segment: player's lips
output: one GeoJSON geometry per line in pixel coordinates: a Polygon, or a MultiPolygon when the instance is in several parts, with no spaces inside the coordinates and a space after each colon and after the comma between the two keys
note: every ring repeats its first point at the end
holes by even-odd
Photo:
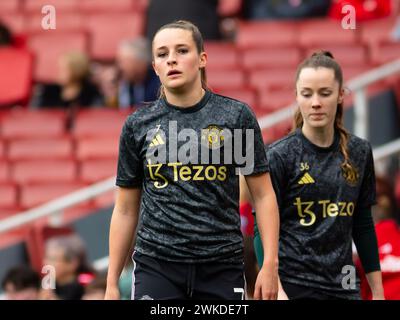
{"type": "Polygon", "coordinates": [[[310,114],[310,116],[313,116],[320,117],[325,115],[325,113],[312,113],[314,114],[310,114]]]}
{"type": "Polygon", "coordinates": [[[170,70],[167,74],[168,78],[169,76],[173,76],[182,74],[183,73],[177,70],[170,70]]]}

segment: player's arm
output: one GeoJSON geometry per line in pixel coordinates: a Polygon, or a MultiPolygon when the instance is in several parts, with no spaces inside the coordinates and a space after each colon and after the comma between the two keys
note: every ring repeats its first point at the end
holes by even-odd
{"type": "Polygon", "coordinates": [[[116,200],[111,220],[109,242],[109,265],[107,277],[107,287],[105,297],[105,299],[119,299],[120,296],[118,286],[119,278],[124,266],[129,251],[131,247],[138,221],[141,192],[141,188],[124,188],[118,187],[116,200]]]}
{"type": "Polygon", "coordinates": [[[353,227],[353,239],[369,285],[371,289],[373,300],[380,300],[384,299],[384,295],[378,250],[377,240],[373,221],[370,208],[357,208],[354,214],[353,227]]]}
{"type": "Polygon", "coordinates": [[[263,173],[257,175],[245,176],[246,182],[252,198],[254,207],[257,213],[256,217],[264,252],[263,264],[257,277],[254,296],[255,299],[276,299],[278,292],[278,253],[279,231],[279,218],[278,207],[274,190],[271,181],[269,173],[263,173]]]}

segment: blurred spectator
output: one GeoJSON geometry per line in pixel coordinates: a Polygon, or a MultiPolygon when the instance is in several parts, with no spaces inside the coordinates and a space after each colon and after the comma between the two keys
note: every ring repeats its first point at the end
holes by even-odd
{"type": "Polygon", "coordinates": [[[48,84],[40,86],[32,104],[36,107],[62,107],[66,108],[73,107],[81,107],[98,106],[103,105],[102,98],[97,88],[90,80],[90,63],[89,59],[84,53],[76,52],[71,52],[61,56],[59,62],[59,78],[57,84],[48,84]]]}
{"type": "Polygon", "coordinates": [[[0,22],[0,47],[3,46],[9,46],[13,44],[11,31],[7,28],[8,27],[0,22]]]}
{"type": "MultiPolygon", "coordinates": [[[[400,300],[400,239],[399,214],[394,195],[394,189],[388,179],[379,176],[376,178],[377,200],[377,205],[373,207],[373,215],[378,243],[379,253],[382,275],[385,299],[390,300],[400,300]]],[[[357,270],[359,271],[361,283],[361,295],[364,300],[370,300],[372,296],[368,283],[362,270],[360,261],[357,258],[356,262],[357,270]]]]}
{"type": "Polygon", "coordinates": [[[103,300],[104,298],[105,293],[106,289],[106,277],[104,276],[99,276],[95,278],[86,286],[85,287],[85,292],[83,296],[82,295],[82,300],[103,300]]]}
{"type": "Polygon", "coordinates": [[[92,79],[99,89],[103,97],[104,101],[104,106],[112,108],[118,108],[118,69],[115,63],[109,64],[99,63],[95,63],[92,68],[92,79]]]}
{"type": "Polygon", "coordinates": [[[161,26],[176,20],[189,20],[197,26],[202,34],[205,40],[217,40],[221,38],[221,35],[219,27],[220,20],[218,14],[218,0],[167,0],[150,0],[149,3],[147,15],[147,38],[152,39],[155,33],[161,26]]]}
{"type": "Polygon", "coordinates": [[[31,268],[27,266],[19,266],[11,269],[7,272],[2,282],[2,287],[4,291],[7,300],[39,300],[40,284],[40,278],[38,274],[31,268]]]}
{"type": "Polygon", "coordinates": [[[255,0],[247,0],[243,2],[243,14],[245,19],[253,20],[264,19],[299,19],[311,17],[317,17],[326,16],[328,12],[331,0],[255,0]]]}
{"type": "Polygon", "coordinates": [[[80,300],[84,293],[84,284],[80,282],[80,275],[85,275],[84,279],[86,280],[88,275],[93,275],[93,271],[87,262],[86,255],[86,250],[82,239],[77,235],[70,235],[58,237],[50,238],[46,243],[44,264],[54,266],[56,278],[56,287],[54,291],[50,289],[42,290],[42,299],[80,300]]]}
{"type": "Polygon", "coordinates": [[[117,56],[117,63],[120,74],[120,79],[118,85],[118,104],[120,109],[141,105],[144,102],[148,102],[156,100],[160,84],[158,77],[155,73],[151,65],[151,50],[148,41],[144,38],[138,38],[132,41],[126,41],[122,42],[118,49],[117,56]]]}

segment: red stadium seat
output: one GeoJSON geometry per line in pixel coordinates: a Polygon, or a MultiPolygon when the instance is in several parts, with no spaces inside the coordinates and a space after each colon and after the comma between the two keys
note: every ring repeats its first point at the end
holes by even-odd
{"type": "Polygon", "coordinates": [[[51,183],[72,182],[76,181],[77,175],[77,164],[72,160],[32,160],[28,161],[24,160],[25,161],[18,161],[13,163],[11,167],[11,179],[15,182],[22,184],[29,183],[43,183],[41,182],[51,183]]]}
{"type": "Polygon", "coordinates": [[[280,68],[282,69],[272,69],[256,70],[250,73],[249,85],[261,91],[265,90],[278,89],[294,89],[295,82],[295,78],[296,68],[290,68],[286,69],[280,68]]]}
{"type": "Polygon", "coordinates": [[[100,60],[112,60],[115,56],[118,45],[123,40],[135,38],[143,34],[144,28],[144,16],[137,12],[132,12],[130,13],[125,13],[93,14],[88,16],[86,26],[91,35],[91,39],[90,54],[92,58],[100,60]]]}
{"type": "Polygon", "coordinates": [[[208,70],[207,77],[208,83],[211,89],[218,91],[224,89],[224,90],[228,89],[232,90],[233,89],[240,89],[245,87],[245,75],[243,71],[238,69],[230,70],[208,70]]]}
{"type": "Polygon", "coordinates": [[[65,135],[65,114],[62,110],[46,111],[38,111],[16,110],[10,112],[2,119],[0,128],[1,130],[0,134],[6,139],[24,138],[51,137],[59,137],[65,135]]]}
{"type": "Polygon", "coordinates": [[[307,49],[306,56],[307,57],[311,56],[311,54],[322,49],[322,50],[326,50],[331,52],[335,58],[342,67],[351,66],[364,66],[368,63],[368,59],[366,49],[363,45],[358,45],[354,44],[354,45],[348,44],[350,45],[325,45],[321,48],[322,47],[312,47],[307,49]]]}
{"type": "Polygon", "coordinates": [[[115,137],[119,137],[124,123],[129,113],[125,111],[121,112],[116,110],[102,109],[98,109],[96,110],[83,110],[79,112],[76,118],[75,123],[73,130],[73,135],[78,138],[91,137],[106,137],[110,138],[115,137]]]}
{"type": "Polygon", "coordinates": [[[24,15],[25,14],[14,12],[16,13],[11,14],[0,10],[0,21],[6,25],[10,30],[13,34],[20,33],[24,33],[25,31],[25,25],[26,19],[24,15]]]}
{"type": "Polygon", "coordinates": [[[235,90],[223,90],[217,91],[215,92],[221,95],[236,99],[246,103],[251,107],[254,107],[257,103],[257,95],[254,89],[249,89],[243,88],[245,89],[235,90]]]}
{"type": "Polygon", "coordinates": [[[260,99],[259,100],[259,107],[269,112],[273,112],[279,110],[292,104],[295,100],[295,95],[294,90],[276,90],[268,91],[264,90],[259,92],[260,99]]]}
{"type": "Polygon", "coordinates": [[[14,184],[0,184],[0,212],[2,211],[1,209],[11,208],[16,207],[18,203],[18,199],[17,186],[14,184]]]}
{"type": "Polygon", "coordinates": [[[57,182],[57,183],[28,184],[21,187],[21,196],[20,205],[26,209],[34,207],[68,194],[72,192],[76,191],[86,186],[84,184],[76,182],[66,183],[57,182]]]}
{"type": "Polygon", "coordinates": [[[383,41],[390,41],[391,34],[394,29],[397,18],[396,16],[391,17],[373,20],[364,22],[359,24],[359,27],[361,31],[361,41],[366,44],[373,45],[379,43],[383,41]]]}
{"type": "Polygon", "coordinates": [[[1,1],[0,2],[0,12],[4,13],[8,13],[12,14],[20,10],[21,2],[20,0],[3,0],[1,1]]]}
{"type": "Polygon", "coordinates": [[[1,141],[0,139],[0,161],[5,158],[5,145],[4,141],[1,141]]]}
{"type": "Polygon", "coordinates": [[[298,65],[301,59],[301,54],[300,50],[295,47],[287,47],[285,48],[279,48],[257,49],[251,49],[243,51],[243,67],[248,70],[254,70],[262,68],[266,68],[280,66],[287,68],[293,67],[294,68],[298,65]]]}
{"type": "Polygon", "coordinates": [[[294,23],[285,21],[280,22],[276,21],[264,21],[262,22],[242,22],[239,26],[237,38],[236,42],[239,47],[244,49],[262,47],[271,47],[276,46],[280,47],[285,46],[291,46],[296,45],[298,34],[294,23]]]}
{"type": "Polygon", "coordinates": [[[86,183],[94,183],[111,177],[116,175],[117,169],[117,162],[116,158],[111,160],[88,160],[81,162],[80,169],[80,174],[79,179],[86,183]]]}
{"type": "MultiPolygon", "coordinates": [[[[24,7],[25,11],[29,12],[33,12],[40,13],[42,9],[45,5],[52,5],[55,7],[57,14],[63,12],[78,12],[79,7],[78,7],[80,0],[54,0],[50,1],[46,0],[26,0],[28,1],[24,1],[24,7]]],[[[58,19],[58,14],[57,17],[58,19]]]]}
{"type": "MultiPolygon", "coordinates": [[[[56,22],[56,28],[57,32],[64,31],[85,31],[85,16],[78,12],[61,12],[57,13],[56,22]]],[[[42,24],[43,15],[36,12],[26,16],[26,31],[32,33],[36,32],[43,31],[42,24]]],[[[55,31],[53,30],[49,30],[46,32],[52,33],[55,31]]]]}
{"type": "Polygon", "coordinates": [[[88,44],[88,35],[84,32],[66,32],[55,30],[51,30],[44,32],[44,31],[30,36],[28,40],[28,45],[36,55],[36,65],[34,77],[36,81],[43,82],[55,82],[58,78],[58,67],[59,59],[61,55],[72,51],[87,52],[88,44]]]}
{"type": "Polygon", "coordinates": [[[205,50],[208,55],[207,66],[207,70],[214,69],[212,70],[219,69],[236,69],[239,63],[239,56],[235,46],[233,44],[214,42],[207,42],[205,45],[205,50]]]}
{"type": "Polygon", "coordinates": [[[99,138],[86,138],[78,140],[77,143],[76,158],[80,160],[95,159],[116,159],[118,155],[118,151],[119,141],[118,136],[114,136],[113,138],[105,138],[107,137],[99,138]]]}
{"type": "Polygon", "coordinates": [[[371,49],[372,62],[379,65],[382,64],[395,60],[400,58],[400,42],[396,42],[382,41],[382,42],[378,44],[373,46],[371,49]]]}
{"type": "Polygon", "coordinates": [[[131,11],[135,9],[134,2],[136,1],[128,0],[111,0],[113,1],[107,0],[81,0],[79,3],[79,10],[82,12],[127,12],[131,11]]]}
{"type": "Polygon", "coordinates": [[[73,147],[71,139],[67,137],[62,138],[33,139],[14,140],[9,142],[8,151],[8,159],[12,161],[21,160],[28,160],[51,159],[71,159],[73,155],[73,147]]]}
{"type": "Polygon", "coordinates": [[[8,182],[10,181],[9,176],[10,176],[9,171],[9,163],[4,160],[0,160],[0,183],[8,182]]]}
{"type": "Polygon", "coordinates": [[[297,35],[299,43],[302,47],[319,46],[332,45],[330,44],[341,45],[348,45],[356,43],[356,34],[355,30],[349,29],[343,29],[340,22],[324,19],[316,19],[304,20],[298,25],[297,35]]]}
{"type": "Polygon", "coordinates": [[[27,104],[31,93],[32,83],[33,56],[28,51],[10,47],[1,47],[0,52],[0,105],[27,104]]]}
{"type": "MultiPolygon", "coordinates": [[[[11,216],[19,213],[24,210],[18,206],[14,206],[16,207],[8,208],[1,208],[0,215],[0,222],[3,219],[11,217],[11,216]]],[[[1,248],[1,243],[0,246],[1,248]]]]}
{"type": "Polygon", "coordinates": [[[345,80],[349,80],[355,77],[359,76],[364,73],[370,70],[373,67],[366,65],[353,66],[347,65],[349,66],[344,66],[342,67],[343,75],[345,80]]]}

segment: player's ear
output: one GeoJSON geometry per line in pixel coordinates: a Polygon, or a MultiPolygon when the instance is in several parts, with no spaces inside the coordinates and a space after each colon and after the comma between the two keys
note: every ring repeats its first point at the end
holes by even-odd
{"type": "Polygon", "coordinates": [[[339,92],[338,103],[341,104],[342,104],[344,100],[345,90],[344,88],[341,88],[339,92]]]}
{"type": "Polygon", "coordinates": [[[200,64],[199,68],[202,69],[200,68],[205,68],[206,66],[208,57],[206,52],[202,52],[201,54],[200,52],[199,63],[200,61],[199,65],[200,64]]]}

